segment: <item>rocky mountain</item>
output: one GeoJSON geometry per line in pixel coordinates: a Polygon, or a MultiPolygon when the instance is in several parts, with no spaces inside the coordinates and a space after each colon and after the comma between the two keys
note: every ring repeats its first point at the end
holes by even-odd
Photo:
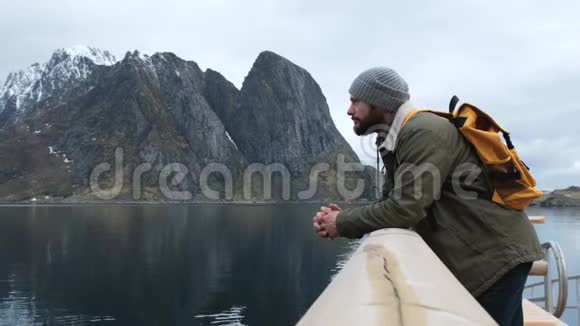
{"type": "Polygon", "coordinates": [[[302,68],[271,52],[263,52],[258,57],[240,90],[215,70],[202,71],[195,62],[183,60],[171,53],[157,53],[151,56],[129,51],[122,60],[117,61],[110,53],[89,47],[56,50],[47,64],[35,64],[20,72],[10,74],[0,92],[0,199],[5,201],[48,200],[82,201],[101,199],[128,200],[278,200],[282,199],[333,200],[373,197],[374,191],[372,168],[341,174],[341,161],[360,164],[358,158],[333,124],[325,98],[315,80],[302,68]],[[365,185],[362,194],[353,195],[340,189],[352,190],[361,181],[365,185]],[[315,182],[317,191],[306,191],[315,182]]]}
{"type": "Polygon", "coordinates": [[[9,74],[4,85],[0,90],[0,124],[12,123],[21,116],[26,115],[41,105],[50,106],[63,99],[64,95],[77,87],[80,83],[88,78],[99,65],[109,66],[117,63],[115,57],[107,51],[103,51],[91,47],[77,46],[72,48],[56,50],[48,62],[43,64],[36,63],[21,71],[9,74]]]}
{"type": "Polygon", "coordinates": [[[544,191],[544,195],[540,198],[532,203],[533,205],[537,205],[541,207],[559,207],[580,206],[580,187],[575,186],[571,186],[564,189],[560,189],[552,191],[544,191]]]}

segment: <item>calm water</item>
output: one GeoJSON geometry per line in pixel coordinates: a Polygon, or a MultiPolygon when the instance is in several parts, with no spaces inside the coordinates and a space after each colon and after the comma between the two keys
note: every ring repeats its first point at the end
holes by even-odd
{"type": "MultiPolygon", "coordinates": [[[[311,217],[319,206],[302,204],[266,206],[172,206],[0,207],[0,325],[291,325],[298,320],[329,282],[337,264],[356,247],[356,242],[320,240],[311,233],[311,217]]],[[[533,209],[530,214],[547,216],[547,224],[536,227],[542,240],[556,239],[566,253],[571,274],[580,274],[580,209],[533,209]]],[[[564,319],[574,321],[575,312],[571,311],[564,319]]]]}

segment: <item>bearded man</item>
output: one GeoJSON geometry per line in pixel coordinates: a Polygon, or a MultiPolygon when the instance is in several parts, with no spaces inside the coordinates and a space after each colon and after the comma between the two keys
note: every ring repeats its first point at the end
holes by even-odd
{"type": "Polygon", "coordinates": [[[429,112],[420,112],[407,119],[413,109],[407,84],[397,72],[389,68],[377,67],[362,72],[353,82],[349,90],[351,103],[347,113],[354,122],[354,130],[357,135],[365,135],[371,132],[387,133],[379,147],[386,171],[382,201],[370,205],[342,210],[336,205],[323,206],[313,219],[314,231],[321,237],[331,239],[338,237],[359,238],[370,232],[385,228],[411,228],[416,231],[454,275],[500,325],[523,325],[522,293],[532,262],[543,258],[543,253],[533,226],[524,212],[515,210],[491,201],[494,190],[486,172],[486,168],[477,155],[472,146],[449,120],[429,112]],[[468,165],[479,172],[474,178],[462,178],[458,171],[468,165]]]}

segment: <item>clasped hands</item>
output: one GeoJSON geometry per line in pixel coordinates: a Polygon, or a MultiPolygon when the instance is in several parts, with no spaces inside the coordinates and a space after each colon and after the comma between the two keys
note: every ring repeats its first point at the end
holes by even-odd
{"type": "Polygon", "coordinates": [[[313,224],[314,232],[318,234],[320,237],[325,238],[330,240],[335,238],[339,236],[336,225],[336,221],[337,217],[341,210],[342,209],[335,204],[330,204],[327,206],[322,206],[313,218],[313,224]]]}

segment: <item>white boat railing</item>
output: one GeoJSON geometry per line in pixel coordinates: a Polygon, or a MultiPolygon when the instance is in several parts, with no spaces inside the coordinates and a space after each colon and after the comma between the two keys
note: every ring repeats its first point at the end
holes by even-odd
{"type": "Polygon", "coordinates": [[[428,325],[432,326],[463,325],[498,325],[439,259],[418,234],[410,230],[398,229],[383,229],[370,234],[362,240],[359,247],[348,260],[326,288],[299,321],[298,326],[339,325],[428,325]]]}

